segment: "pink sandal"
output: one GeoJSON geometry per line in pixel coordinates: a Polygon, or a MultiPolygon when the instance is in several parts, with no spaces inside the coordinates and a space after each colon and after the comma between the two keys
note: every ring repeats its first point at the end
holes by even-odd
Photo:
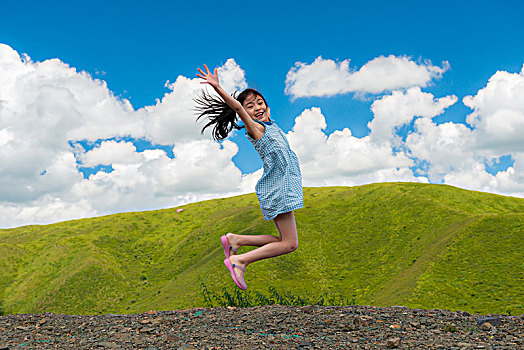
{"type": "Polygon", "coordinates": [[[224,251],[225,257],[228,259],[230,256],[230,252],[231,250],[235,252],[236,254],[238,251],[238,249],[235,249],[230,245],[226,235],[222,235],[224,236],[221,236],[221,241],[224,251]]]}
{"type": "Polygon", "coordinates": [[[235,283],[240,289],[245,290],[247,287],[243,278],[239,281],[236,277],[235,273],[234,272],[234,268],[237,268],[245,272],[245,268],[231,263],[228,257],[224,261],[224,263],[230,272],[232,278],[235,283]]]}

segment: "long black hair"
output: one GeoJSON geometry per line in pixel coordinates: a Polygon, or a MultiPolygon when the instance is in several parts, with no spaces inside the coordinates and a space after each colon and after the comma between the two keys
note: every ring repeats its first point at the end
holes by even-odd
{"type": "MultiPolygon", "coordinates": [[[[202,94],[194,99],[196,106],[195,110],[198,114],[197,121],[201,118],[208,119],[208,123],[203,127],[202,132],[210,126],[213,126],[212,137],[217,141],[225,139],[234,128],[238,130],[244,128],[237,123],[238,118],[234,109],[230,108],[220,97],[214,97],[202,89],[202,94]]],[[[235,96],[236,92],[231,95],[242,104],[251,93],[257,97],[260,96],[264,101],[267,107],[267,102],[260,92],[254,89],[248,88],[243,91],[237,96],[235,96]]]]}

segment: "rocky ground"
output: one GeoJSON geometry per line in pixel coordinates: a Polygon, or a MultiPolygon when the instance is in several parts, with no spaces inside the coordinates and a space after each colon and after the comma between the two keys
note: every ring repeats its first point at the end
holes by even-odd
{"type": "Polygon", "coordinates": [[[153,311],[144,314],[126,315],[76,316],[46,313],[0,316],[0,349],[92,349],[107,348],[130,349],[373,349],[395,348],[409,349],[524,349],[524,316],[491,315],[487,316],[473,315],[458,311],[408,309],[404,307],[391,307],[383,308],[363,306],[331,307],[308,306],[304,307],[292,307],[275,305],[250,308],[214,308],[159,312],[153,311]]]}

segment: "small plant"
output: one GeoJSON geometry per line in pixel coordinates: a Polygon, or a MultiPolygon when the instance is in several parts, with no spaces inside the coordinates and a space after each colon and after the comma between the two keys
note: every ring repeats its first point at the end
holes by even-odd
{"type": "Polygon", "coordinates": [[[202,282],[201,283],[201,293],[203,297],[206,307],[213,307],[212,301],[208,290],[207,289],[206,285],[202,282]]]}
{"type": "Polygon", "coordinates": [[[279,292],[275,287],[271,286],[268,289],[268,295],[264,294],[258,291],[253,292],[249,291],[242,291],[238,289],[231,293],[227,289],[223,289],[222,293],[218,292],[210,292],[204,282],[201,282],[201,293],[206,307],[249,307],[270,305],[301,306],[312,305],[329,306],[351,305],[348,299],[344,299],[341,295],[332,296],[328,296],[324,293],[318,299],[310,297],[309,295],[304,296],[296,295],[286,292],[279,292]]]}
{"type": "Polygon", "coordinates": [[[454,333],[458,332],[458,331],[457,327],[453,324],[448,323],[444,325],[443,330],[445,332],[454,333]]]}

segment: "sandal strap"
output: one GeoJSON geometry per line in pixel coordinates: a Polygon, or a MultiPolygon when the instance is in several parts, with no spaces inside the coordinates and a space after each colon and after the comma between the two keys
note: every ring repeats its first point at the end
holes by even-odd
{"type": "Polygon", "coordinates": [[[237,268],[245,272],[245,268],[241,266],[234,264],[232,264],[233,269],[234,268],[237,268]]]}
{"type": "Polygon", "coordinates": [[[229,246],[229,249],[235,252],[238,252],[238,247],[237,249],[233,248],[230,244],[229,246]]]}

